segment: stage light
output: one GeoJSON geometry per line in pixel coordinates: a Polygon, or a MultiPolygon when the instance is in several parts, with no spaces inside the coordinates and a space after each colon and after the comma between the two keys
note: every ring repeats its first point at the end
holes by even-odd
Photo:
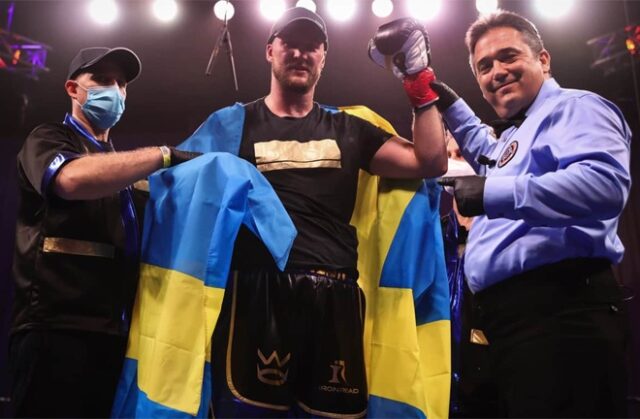
{"type": "Polygon", "coordinates": [[[572,9],[574,2],[573,0],[536,0],[534,4],[539,14],[546,18],[551,19],[559,18],[565,15],[572,9]]]}
{"type": "Polygon", "coordinates": [[[626,42],[625,40],[626,47],[630,54],[635,55],[638,53],[638,48],[636,44],[632,38],[627,38],[626,42]]]}
{"type": "Polygon", "coordinates": [[[354,15],[356,8],[356,2],[353,0],[327,0],[327,9],[330,16],[334,19],[340,21],[345,21],[349,19],[354,15]]]}
{"type": "Polygon", "coordinates": [[[286,8],[285,0],[260,0],[260,10],[262,14],[266,19],[270,21],[274,21],[278,19],[282,15],[286,8]]]}
{"type": "Polygon", "coordinates": [[[20,61],[21,53],[22,52],[20,49],[16,49],[13,55],[13,59],[12,59],[11,63],[14,67],[20,61]]]}
{"type": "Polygon", "coordinates": [[[386,18],[392,13],[393,9],[393,4],[391,0],[374,0],[372,3],[372,11],[377,17],[386,18]]]}
{"type": "Polygon", "coordinates": [[[117,5],[114,0],[92,0],[89,4],[89,13],[93,20],[98,23],[105,25],[110,24],[114,22],[118,15],[118,9],[117,5]]]}
{"type": "Polygon", "coordinates": [[[312,11],[312,12],[316,12],[317,8],[315,2],[312,0],[298,0],[296,4],[296,7],[302,7],[312,11]]]}
{"type": "Polygon", "coordinates": [[[168,22],[172,20],[177,16],[178,8],[177,4],[175,0],[154,0],[152,7],[154,15],[160,20],[164,22],[168,22]]]}
{"type": "Polygon", "coordinates": [[[442,0],[407,0],[407,7],[410,14],[417,19],[425,21],[431,20],[437,16],[440,11],[442,4],[442,0]]]}
{"type": "Polygon", "coordinates": [[[224,0],[219,0],[214,6],[213,11],[214,9],[214,14],[218,19],[223,21],[227,20],[227,21],[231,19],[234,15],[235,9],[233,5],[230,1],[224,0]]]}
{"type": "Polygon", "coordinates": [[[489,14],[497,10],[498,8],[498,0],[476,0],[476,8],[479,13],[483,15],[489,14]]]}
{"type": "Polygon", "coordinates": [[[640,56],[640,25],[629,25],[624,28],[627,35],[625,41],[625,45],[628,52],[633,56],[640,56]]]}
{"type": "Polygon", "coordinates": [[[587,45],[591,48],[593,56],[592,69],[599,69],[607,76],[629,70],[634,61],[629,59],[629,55],[634,58],[640,58],[640,25],[628,25],[619,30],[598,36],[587,41],[587,45]]]}

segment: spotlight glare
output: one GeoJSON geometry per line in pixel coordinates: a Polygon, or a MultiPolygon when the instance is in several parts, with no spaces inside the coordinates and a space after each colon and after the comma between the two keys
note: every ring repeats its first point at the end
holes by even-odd
{"type": "Polygon", "coordinates": [[[551,19],[559,18],[564,16],[572,9],[574,2],[573,0],[536,0],[535,6],[539,14],[546,18],[551,19]]]}
{"type": "Polygon", "coordinates": [[[227,21],[231,19],[234,15],[235,9],[233,5],[230,1],[224,0],[219,0],[214,6],[213,11],[214,9],[214,15],[220,20],[225,21],[225,15],[227,21]]]}
{"type": "Polygon", "coordinates": [[[476,0],[476,8],[479,13],[483,15],[489,14],[497,10],[498,6],[498,0],[476,0]]]}
{"type": "Polygon", "coordinates": [[[266,19],[270,21],[274,21],[278,19],[282,15],[286,8],[285,0],[260,0],[260,10],[262,14],[266,19]]]}
{"type": "Polygon", "coordinates": [[[89,4],[89,13],[93,20],[98,23],[104,25],[110,24],[114,22],[117,17],[118,13],[118,9],[117,5],[114,0],[92,0],[89,4]]]}
{"type": "Polygon", "coordinates": [[[408,0],[407,5],[409,13],[414,17],[419,20],[427,21],[431,20],[437,16],[440,11],[442,4],[442,0],[408,0]]]}
{"type": "Polygon", "coordinates": [[[637,48],[635,43],[633,39],[632,38],[628,38],[625,40],[625,44],[627,49],[630,54],[635,55],[637,52],[637,48]]]}
{"type": "Polygon", "coordinates": [[[177,4],[175,0],[155,0],[153,4],[153,12],[156,17],[160,20],[164,22],[168,22],[172,20],[176,17],[178,10],[177,4]]]}
{"type": "Polygon", "coordinates": [[[317,8],[315,2],[312,0],[298,0],[296,4],[296,7],[302,7],[307,9],[313,12],[316,12],[317,8]]]}
{"type": "Polygon", "coordinates": [[[374,0],[372,4],[372,11],[377,17],[384,18],[388,17],[392,13],[393,9],[393,4],[391,0],[374,0]]]}
{"type": "Polygon", "coordinates": [[[328,12],[332,18],[338,21],[345,21],[351,18],[354,14],[356,10],[356,4],[355,0],[327,0],[327,6],[328,12]]]}

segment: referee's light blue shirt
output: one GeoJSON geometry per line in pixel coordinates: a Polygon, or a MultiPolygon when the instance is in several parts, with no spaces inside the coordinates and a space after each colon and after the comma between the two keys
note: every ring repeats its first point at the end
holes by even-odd
{"type": "Polygon", "coordinates": [[[561,88],[554,79],[549,79],[544,82],[538,95],[526,113],[526,119],[519,128],[510,127],[496,140],[491,128],[481,122],[461,98],[444,112],[444,119],[459,145],[463,155],[478,173],[487,175],[484,196],[485,216],[475,217],[468,239],[465,259],[465,273],[471,290],[477,292],[505,279],[540,266],[566,259],[579,257],[606,258],[617,264],[622,259],[624,248],[617,234],[618,218],[628,198],[631,182],[629,169],[631,132],[620,110],[611,102],[591,92],[561,88]],[[476,162],[481,154],[498,161],[494,167],[481,166],[476,162]]]}

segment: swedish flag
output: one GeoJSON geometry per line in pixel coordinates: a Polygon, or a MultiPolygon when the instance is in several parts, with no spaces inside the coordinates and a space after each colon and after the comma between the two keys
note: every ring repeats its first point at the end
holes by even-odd
{"type": "MultiPolygon", "coordinates": [[[[365,293],[367,304],[365,323],[365,345],[369,394],[368,416],[376,418],[388,417],[393,418],[441,418],[448,417],[451,368],[449,294],[439,213],[440,187],[433,181],[380,179],[361,170],[355,210],[350,223],[357,228],[359,244],[358,251],[359,283],[365,293]]],[[[384,119],[366,107],[347,107],[339,109],[364,119],[395,135],[393,127],[384,119]]]]}
{"type": "Polygon", "coordinates": [[[241,225],[245,225],[265,243],[279,268],[284,269],[296,232],[293,224],[269,183],[251,164],[229,153],[210,153],[150,177],[150,199],[145,212],[141,273],[131,326],[125,363],[112,413],[113,417],[205,417],[211,393],[210,363],[210,341],[219,314],[228,275],[234,240],[241,225]]]}

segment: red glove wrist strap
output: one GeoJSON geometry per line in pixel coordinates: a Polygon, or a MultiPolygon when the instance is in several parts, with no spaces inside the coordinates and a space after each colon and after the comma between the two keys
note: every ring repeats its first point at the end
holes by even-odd
{"type": "Polygon", "coordinates": [[[436,102],[439,98],[438,94],[431,88],[430,83],[436,79],[435,74],[432,69],[428,68],[417,73],[406,76],[403,80],[403,86],[405,91],[414,107],[421,108],[428,106],[436,102]]]}

